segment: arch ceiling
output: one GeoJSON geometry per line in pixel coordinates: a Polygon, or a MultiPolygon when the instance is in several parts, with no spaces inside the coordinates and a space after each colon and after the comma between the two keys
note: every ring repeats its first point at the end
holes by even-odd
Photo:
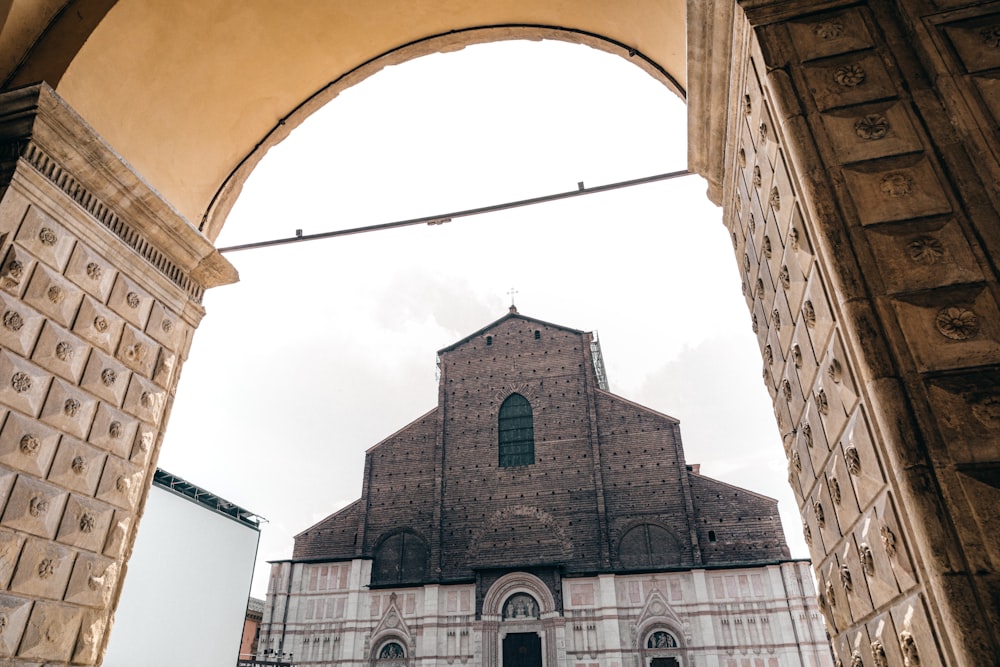
{"type": "Polygon", "coordinates": [[[428,0],[420,3],[409,0],[297,0],[292,4],[261,0],[118,0],[0,0],[0,9],[9,8],[0,38],[0,75],[7,89],[44,79],[190,222],[201,225],[213,240],[244,179],[268,147],[283,139],[296,124],[344,89],[386,66],[431,52],[453,50],[471,43],[522,38],[553,38],[589,44],[631,58],[682,96],[686,88],[685,0],[491,0],[428,0]]]}

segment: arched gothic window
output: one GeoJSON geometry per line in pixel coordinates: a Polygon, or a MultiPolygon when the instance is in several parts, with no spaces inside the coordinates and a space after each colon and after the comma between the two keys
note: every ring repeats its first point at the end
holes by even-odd
{"type": "Polygon", "coordinates": [[[498,422],[499,467],[506,467],[528,465],[534,463],[534,444],[532,408],[527,399],[519,394],[513,393],[502,404],[499,411],[498,422]]]}
{"type": "Polygon", "coordinates": [[[413,533],[402,531],[394,534],[383,540],[377,548],[374,558],[372,583],[377,584],[418,583],[426,579],[429,550],[423,540],[413,533]]]}
{"type": "Polygon", "coordinates": [[[621,539],[619,546],[619,556],[622,566],[629,568],[644,568],[680,565],[683,558],[680,542],[667,530],[655,524],[645,523],[630,529],[621,539]]]}
{"type": "Polygon", "coordinates": [[[647,641],[647,649],[672,648],[677,648],[677,642],[674,636],[665,631],[656,631],[650,635],[647,641]]]}
{"type": "Polygon", "coordinates": [[[403,647],[398,642],[387,642],[380,650],[378,656],[378,660],[400,660],[406,657],[403,647]]]}

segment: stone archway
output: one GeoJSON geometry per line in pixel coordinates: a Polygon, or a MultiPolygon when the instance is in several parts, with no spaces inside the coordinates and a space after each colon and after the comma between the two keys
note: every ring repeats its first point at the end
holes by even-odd
{"type": "MultiPolygon", "coordinates": [[[[710,182],[710,196],[724,207],[789,462],[789,480],[798,495],[836,651],[843,661],[978,664],[1000,653],[996,530],[1000,340],[997,271],[1000,196],[995,81],[1000,15],[983,3],[827,3],[745,1],[732,9],[711,3],[630,3],[609,14],[606,3],[497,3],[494,16],[455,0],[404,26],[406,14],[340,17],[345,25],[367,20],[378,45],[372,53],[340,53],[335,70],[344,73],[391,47],[470,26],[559,26],[627,46],[659,63],[689,95],[691,166],[710,182]],[[690,77],[678,45],[686,23],[690,77]]],[[[224,18],[237,36],[256,33],[280,42],[243,3],[177,3],[170,18],[202,42],[203,65],[183,74],[156,67],[173,51],[146,52],[143,43],[164,22],[146,2],[81,0],[61,4],[16,0],[3,4],[4,112],[0,119],[2,184],[4,344],[0,364],[10,455],[2,472],[4,627],[0,650],[27,662],[97,663],[117,591],[113,570],[126,562],[137,517],[179,370],[200,317],[202,290],[237,278],[211,246],[211,200],[256,144],[331,77],[315,73],[333,61],[305,41],[291,52],[308,72],[279,102],[260,96],[282,74],[210,32],[224,18]],[[107,432],[54,453],[77,405],[105,405],[107,432]],[[32,74],[56,82],[68,105],[46,87],[18,88],[32,74]],[[219,139],[209,137],[241,104],[247,112],[219,139]],[[40,453],[67,463],[55,477],[36,463],[40,453]],[[116,442],[126,423],[136,441],[116,442]],[[258,68],[242,87],[243,65],[258,68]],[[130,114],[144,114],[149,123],[139,129],[130,114]],[[207,237],[188,222],[206,219],[207,237]]]]}

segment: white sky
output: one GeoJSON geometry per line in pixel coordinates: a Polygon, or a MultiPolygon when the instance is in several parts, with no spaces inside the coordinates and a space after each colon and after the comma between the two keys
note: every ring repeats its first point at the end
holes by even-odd
{"type": "MultiPolygon", "coordinates": [[[[265,517],[252,595],[265,597],[269,560],[290,558],[293,536],[360,496],[364,451],[436,405],[435,352],[506,314],[512,287],[522,315],[599,333],[612,392],[680,419],[687,461],[701,464],[703,474],[777,498],[793,557],[807,557],[787,470],[733,253],[719,210],[707,201],[703,179],[690,177],[451,222],[228,254],[242,276],[238,284],[210,290],[205,299],[207,312],[185,366],[159,466],[265,517]]],[[[497,43],[423,58],[383,70],[332,101],[268,154],[251,176],[218,241],[219,246],[319,232],[418,217],[577,189],[686,168],[686,108],[670,91],[624,59],[581,46],[548,41],[497,43]]]]}

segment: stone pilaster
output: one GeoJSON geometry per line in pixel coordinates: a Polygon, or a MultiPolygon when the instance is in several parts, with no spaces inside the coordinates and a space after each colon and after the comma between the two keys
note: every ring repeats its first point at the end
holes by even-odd
{"type": "Polygon", "coordinates": [[[1000,71],[1000,11],[982,3],[746,1],[736,10],[730,31],[713,30],[709,3],[689,2],[702,59],[727,58],[733,63],[728,81],[714,80],[729,89],[726,113],[713,112],[705,85],[692,89],[692,126],[725,132],[726,153],[691,160],[707,175],[721,178],[721,198],[764,362],[763,377],[772,395],[820,591],[820,603],[840,662],[847,664],[988,664],[1000,653],[997,567],[1000,488],[1000,308],[997,301],[998,215],[997,75],[1000,71]]]}
{"type": "Polygon", "coordinates": [[[193,332],[204,313],[200,301],[205,288],[236,280],[235,271],[198,232],[166,204],[44,84],[7,93],[0,97],[0,360],[0,660],[7,664],[97,664],[102,654],[180,372],[193,332]]]}

